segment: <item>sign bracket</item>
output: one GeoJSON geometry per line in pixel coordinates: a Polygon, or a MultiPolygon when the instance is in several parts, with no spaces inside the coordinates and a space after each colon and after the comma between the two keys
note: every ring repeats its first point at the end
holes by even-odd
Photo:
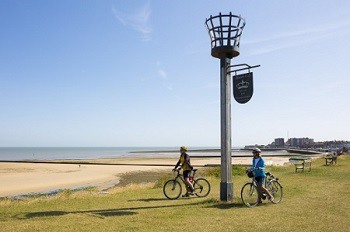
{"type": "Polygon", "coordinates": [[[261,66],[259,65],[257,65],[251,66],[247,64],[238,64],[236,65],[230,65],[227,67],[228,71],[227,69],[227,74],[232,74],[230,73],[235,72],[236,76],[237,74],[237,72],[241,71],[246,70],[248,69],[250,73],[250,69],[256,68],[261,66]],[[231,70],[231,68],[237,67],[241,67],[239,66],[245,66],[245,67],[237,69],[231,70]]]}

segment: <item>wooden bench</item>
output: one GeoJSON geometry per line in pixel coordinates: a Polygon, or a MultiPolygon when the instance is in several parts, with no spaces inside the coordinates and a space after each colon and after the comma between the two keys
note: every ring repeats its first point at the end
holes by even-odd
{"type": "Polygon", "coordinates": [[[310,173],[311,169],[311,166],[312,162],[311,158],[303,157],[294,157],[289,159],[289,161],[295,165],[295,172],[299,172],[297,171],[300,170],[304,172],[304,170],[308,170],[310,173]]]}
{"type": "Polygon", "coordinates": [[[324,157],[326,162],[326,165],[336,164],[337,162],[337,154],[333,155],[334,154],[329,154],[324,157]]]}

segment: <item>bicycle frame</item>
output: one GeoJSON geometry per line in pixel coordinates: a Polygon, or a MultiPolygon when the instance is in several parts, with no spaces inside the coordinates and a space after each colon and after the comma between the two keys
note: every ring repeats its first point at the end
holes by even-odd
{"type": "MultiPolygon", "coordinates": [[[[266,188],[267,186],[267,182],[271,181],[272,180],[278,181],[278,178],[276,178],[269,172],[265,172],[266,176],[264,179],[264,183],[263,184],[266,188]]],[[[252,182],[256,187],[257,185],[255,178],[255,177],[250,178],[252,179],[252,182]]]]}
{"type": "MultiPolygon", "coordinates": [[[[251,177],[251,182],[248,182],[242,187],[241,192],[241,196],[243,203],[249,207],[253,207],[257,205],[259,203],[258,199],[260,199],[265,200],[267,196],[266,197],[267,194],[263,192],[259,187],[258,189],[257,183],[254,177],[251,177]],[[254,195],[257,197],[255,201],[254,199],[254,195]],[[250,188],[247,186],[251,186],[250,188]]],[[[281,184],[279,182],[277,177],[273,176],[270,172],[266,172],[266,177],[264,180],[263,185],[267,190],[270,194],[274,196],[272,203],[276,204],[280,202],[282,200],[283,196],[283,188],[281,184]]]]}
{"type": "MultiPolygon", "coordinates": [[[[186,185],[186,184],[183,174],[181,174],[179,169],[174,170],[178,173],[177,174],[175,178],[174,179],[176,180],[181,179],[182,182],[186,185]]],[[[189,182],[194,183],[195,179],[194,175],[195,177],[195,175],[195,171],[193,174],[193,180],[189,182]]]]}
{"type": "MultiPolygon", "coordinates": [[[[264,199],[265,201],[266,197],[266,194],[262,193],[260,188],[258,188],[257,181],[256,182],[255,177],[250,178],[252,179],[252,183],[256,188],[258,192],[260,198],[264,199]]],[[[264,178],[264,182],[263,185],[266,189],[267,185],[267,178],[264,178]]]]}
{"type": "MultiPolygon", "coordinates": [[[[173,171],[178,173],[173,177],[174,178],[167,181],[166,181],[163,187],[163,192],[165,196],[169,199],[175,199],[179,198],[182,191],[182,186],[181,182],[186,186],[186,190],[188,190],[188,187],[183,176],[184,175],[179,172],[181,171],[177,169],[173,171]]],[[[187,197],[194,194],[198,197],[204,197],[208,195],[210,191],[210,184],[204,177],[194,178],[197,169],[193,169],[193,174],[191,174],[189,179],[192,184],[194,189],[194,193],[188,194],[188,192],[184,195],[183,196],[187,197]]]]}

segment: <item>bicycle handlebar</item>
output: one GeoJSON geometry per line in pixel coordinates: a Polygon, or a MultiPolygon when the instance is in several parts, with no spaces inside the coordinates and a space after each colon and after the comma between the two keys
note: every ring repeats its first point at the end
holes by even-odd
{"type": "MultiPolygon", "coordinates": [[[[273,178],[279,179],[277,177],[273,176],[271,172],[265,172],[266,176],[270,176],[273,178]]],[[[252,171],[255,170],[263,170],[266,168],[250,168],[245,171],[252,170],[252,171]]]]}
{"type": "Polygon", "coordinates": [[[265,168],[259,167],[257,168],[250,168],[247,170],[253,170],[251,171],[256,170],[265,170],[265,168]]]}

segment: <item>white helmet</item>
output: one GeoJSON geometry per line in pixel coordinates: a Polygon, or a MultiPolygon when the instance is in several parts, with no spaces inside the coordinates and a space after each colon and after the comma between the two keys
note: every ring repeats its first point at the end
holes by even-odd
{"type": "Polygon", "coordinates": [[[251,151],[254,153],[261,153],[261,150],[259,148],[255,148],[251,151]]]}

